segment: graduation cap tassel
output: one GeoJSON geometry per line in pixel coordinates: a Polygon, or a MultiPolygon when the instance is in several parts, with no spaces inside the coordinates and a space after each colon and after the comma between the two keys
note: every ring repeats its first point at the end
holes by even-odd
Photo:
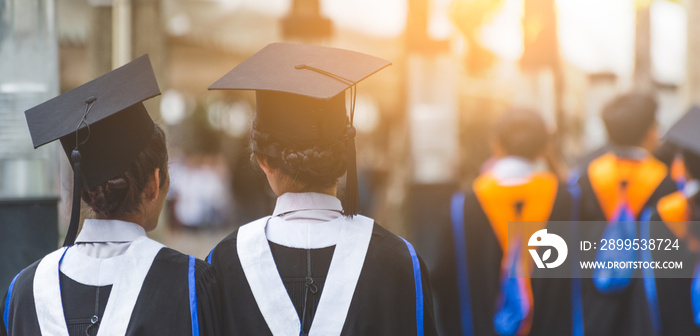
{"type": "Polygon", "coordinates": [[[347,146],[347,162],[346,185],[346,193],[343,206],[344,212],[346,216],[353,216],[359,214],[359,199],[358,186],[357,171],[356,158],[355,135],[355,128],[349,125],[346,133],[348,133],[347,146]]]}
{"type": "Polygon", "coordinates": [[[63,246],[72,246],[75,242],[78,233],[81,205],[81,197],[83,177],[81,167],[81,154],[79,150],[79,147],[87,142],[91,133],[89,124],[86,119],[93,105],[97,98],[92,95],[85,100],[86,107],[82,118],[75,131],[75,147],[71,153],[71,157],[70,158],[74,173],[73,186],[74,184],[73,193],[71,216],[69,227],[64,240],[63,246]],[[87,136],[83,141],[79,141],[80,129],[81,125],[85,125],[87,129],[87,136]]]}
{"type": "Polygon", "coordinates": [[[356,97],[356,86],[350,87],[351,93],[350,120],[345,132],[346,138],[347,152],[346,193],[343,206],[345,216],[353,216],[359,214],[359,197],[357,171],[356,156],[356,148],[355,141],[356,131],[353,125],[354,123],[354,112],[356,97]]]}
{"type": "Polygon", "coordinates": [[[74,172],[74,182],[72,206],[71,217],[69,226],[63,245],[64,247],[73,245],[77,236],[80,216],[81,201],[80,196],[82,188],[82,180],[81,163],[80,165],[81,157],[80,153],[77,149],[72,151],[71,156],[71,160],[74,172]]]}

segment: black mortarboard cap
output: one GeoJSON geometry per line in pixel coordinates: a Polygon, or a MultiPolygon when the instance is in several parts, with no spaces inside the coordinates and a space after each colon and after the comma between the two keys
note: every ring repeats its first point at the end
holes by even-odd
{"type": "Polygon", "coordinates": [[[700,107],[694,106],[673,125],[665,135],[666,139],[674,143],[682,148],[690,151],[700,156],[700,132],[698,131],[700,128],[700,107]]]}
{"type": "Polygon", "coordinates": [[[72,245],[71,234],[77,234],[77,224],[79,216],[80,196],[83,182],[89,187],[95,187],[127,171],[134,160],[154,132],[154,124],[142,102],[159,94],[159,89],[148,55],[144,55],[127,64],[89,82],[34,107],[25,112],[34,148],[59,139],[70,160],[74,171],[73,213],[71,217],[71,226],[64,245],[72,245]]]}
{"type": "Polygon", "coordinates": [[[388,60],[348,50],[310,45],[286,43],[274,43],[267,46],[240,64],[209,87],[209,89],[248,90],[256,90],[256,121],[258,130],[279,139],[301,147],[312,145],[330,146],[347,139],[348,151],[348,168],[344,209],[346,214],[353,215],[357,213],[357,190],[353,119],[354,113],[354,93],[352,98],[348,123],[345,99],[345,91],[352,88],[359,82],[391,64],[388,60]]]}

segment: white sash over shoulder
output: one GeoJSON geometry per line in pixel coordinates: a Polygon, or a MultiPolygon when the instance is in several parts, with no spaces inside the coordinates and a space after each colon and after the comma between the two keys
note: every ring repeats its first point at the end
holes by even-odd
{"type": "MultiPolygon", "coordinates": [[[[117,266],[119,269],[112,284],[113,285],[98,332],[97,336],[125,335],[132,313],[146,276],[157,254],[165,246],[146,237],[142,237],[133,241],[125,253],[117,258],[121,259],[117,266]]],[[[36,312],[42,335],[69,336],[63,310],[60,287],[59,274],[59,262],[64,253],[66,248],[62,248],[44,257],[38,265],[33,282],[33,290],[36,312]]],[[[67,253],[66,258],[71,257],[67,253]]]]}
{"type": "MultiPolygon", "coordinates": [[[[343,327],[365,259],[372,233],[374,220],[363,216],[356,216],[352,218],[344,217],[338,239],[316,313],[308,335],[339,335],[343,327]]],[[[272,334],[276,336],[299,336],[301,323],[284,285],[273,258],[265,232],[265,228],[270,217],[266,217],[240,227],[237,237],[237,252],[247,280],[257,304],[272,334]]]]}

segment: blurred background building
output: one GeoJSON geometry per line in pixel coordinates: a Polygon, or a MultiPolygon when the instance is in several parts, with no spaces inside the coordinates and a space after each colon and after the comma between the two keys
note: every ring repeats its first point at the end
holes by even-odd
{"type": "MultiPolygon", "coordinates": [[[[166,128],[170,150],[171,189],[161,225],[151,236],[172,247],[202,258],[224,236],[240,225],[271,212],[275,201],[263,175],[251,163],[246,141],[255,107],[253,92],[208,92],[206,87],[268,43],[280,41],[312,43],[355,50],[392,60],[393,66],[359,85],[356,112],[358,161],[363,212],[396,233],[414,237],[413,223],[432,219],[416,210],[447,205],[447,201],[433,196],[468,185],[489,156],[488,125],[511,105],[534,108],[544,115],[557,141],[550,159],[563,176],[579,156],[607,141],[599,114],[603,105],[616,94],[634,89],[653,93],[660,101],[660,123],[663,132],[692,104],[700,99],[700,27],[691,24],[700,18],[700,4],[696,1],[641,0],[183,0],[0,0],[0,198],[0,245],[11,239],[7,226],[17,225],[1,215],[4,200],[68,199],[68,167],[63,159],[60,175],[52,175],[59,161],[56,148],[35,152],[31,148],[22,111],[61,92],[65,92],[143,54],[150,54],[163,95],[145,102],[154,119],[166,128]],[[32,193],[17,191],[17,181],[39,182],[32,193]],[[29,82],[24,76],[42,75],[29,82]]],[[[57,216],[60,234],[65,231],[70,208],[62,204],[53,221],[44,219],[44,230],[55,230],[57,216]]],[[[18,262],[0,270],[0,289],[20,268],[18,262]]],[[[40,230],[26,225],[26,233],[40,230]]],[[[48,239],[58,241],[56,232],[48,239]]]]}

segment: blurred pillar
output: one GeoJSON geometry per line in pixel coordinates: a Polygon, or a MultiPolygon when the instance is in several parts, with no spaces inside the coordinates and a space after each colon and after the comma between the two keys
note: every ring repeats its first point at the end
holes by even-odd
{"type": "MultiPolygon", "coordinates": [[[[432,235],[424,234],[423,230],[430,229],[424,219],[434,215],[455,188],[457,178],[458,150],[458,106],[457,89],[460,64],[450,53],[449,40],[436,40],[431,37],[428,30],[429,24],[430,0],[409,0],[407,23],[405,33],[405,45],[406,49],[404,91],[407,134],[410,146],[407,160],[397,160],[392,172],[410,169],[409,180],[403,182],[404,186],[396,185],[389,187],[406,189],[404,205],[406,225],[404,229],[409,238],[414,240],[419,250],[426,250],[427,242],[432,235]],[[406,161],[411,162],[407,167],[406,161]]],[[[407,139],[392,139],[396,141],[404,141],[407,139]]]]}
{"type": "Polygon", "coordinates": [[[319,0],[293,0],[290,13],[282,19],[282,32],[285,39],[290,40],[297,40],[307,43],[312,43],[325,40],[329,38],[333,35],[333,26],[330,19],[321,16],[319,0]]]}
{"type": "MultiPolygon", "coordinates": [[[[547,158],[552,168],[558,167],[564,151],[562,147],[569,129],[563,105],[563,97],[565,86],[563,72],[561,65],[557,32],[557,20],[554,0],[525,0],[522,27],[523,25],[523,39],[524,51],[519,63],[524,75],[530,77],[532,84],[542,83],[546,85],[537,85],[536,90],[541,113],[551,109],[553,104],[553,117],[556,130],[554,136],[551,156],[547,158]],[[551,81],[541,80],[548,79],[551,72],[551,81]],[[548,108],[542,106],[548,103],[548,108]],[[547,97],[551,97],[554,99],[545,99],[547,97]]],[[[550,115],[545,115],[545,120],[551,119],[550,115]]]]}
{"type": "Polygon", "coordinates": [[[54,0],[2,0],[0,4],[0,291],[4,291],[15,274],[20,270],[49,252],[57,248],[58,242],[57,220],[58,182],[58,159],[60,152],[56,143],[50,144],[34,150],[24,115],[24,111],[58,94],[58,63],[54,0]]]}
{"type": "Polygon", "coordinates": [[[688,96],[688,105],[696,104],[700,104],[700,58],[696,56],[700,55],[700,25],[696,24],[700,21],[700,1],[685,1],[685,5],[688,17],[687,18],[687,68],[686,81],[688,96]]]}
{"type": "MultiPolygon", "coordinates": [[[[130,56],[128,62],[144,54],[148,54],[155,72],[161,91],[169,86],[169,79],[165,70],[168,61],[167,54],[167,45],[162,14],[162,0],[130,0],[131,13],[129,16],[130,34],[128,51],[130,56]]],[[[154,118],[160,121],[160,96],[143,103],[154,118]]]]}
{"type": "Polygon", "coordinates": [[[132,15],[131,10],[132,9],[131,0],[114,0],[112,7],[112,68],[115,69],[131,61],[132,38],[131,33],[132,24],[131,19],[132,15]]]}
{"type": "Polygon", "coordinates": [[[651,93],[654,87],[651,71],[651,8],[650,4],[638,4],[636,14],[635,39],[635,54],[634,77],[634,90],[642,92],[651,93]]]}
{"type": "MultiPolygon", "coordinates": [[[[89,58],[92,65],[92,73],[89,77],[96,77],[106,73],[148,52],[157,75],[159,75],[165,55],[165,36],[161,13],[161,0],[88,0],[91,7],[91,24],[88,45],[89,58]]],[[[159,84],[163,86],[159,77],[159,84]]]]}
{"type": "Polygon", "coordinates": [[[91,18],[90,31],[87,45],[88,51],[88,58],[91,65],[91,73],[88,77],[93,78],[106,73],[112,70],[112,14],[111,1],[102,1],[90,0],[91,10],[91,18]]]}

